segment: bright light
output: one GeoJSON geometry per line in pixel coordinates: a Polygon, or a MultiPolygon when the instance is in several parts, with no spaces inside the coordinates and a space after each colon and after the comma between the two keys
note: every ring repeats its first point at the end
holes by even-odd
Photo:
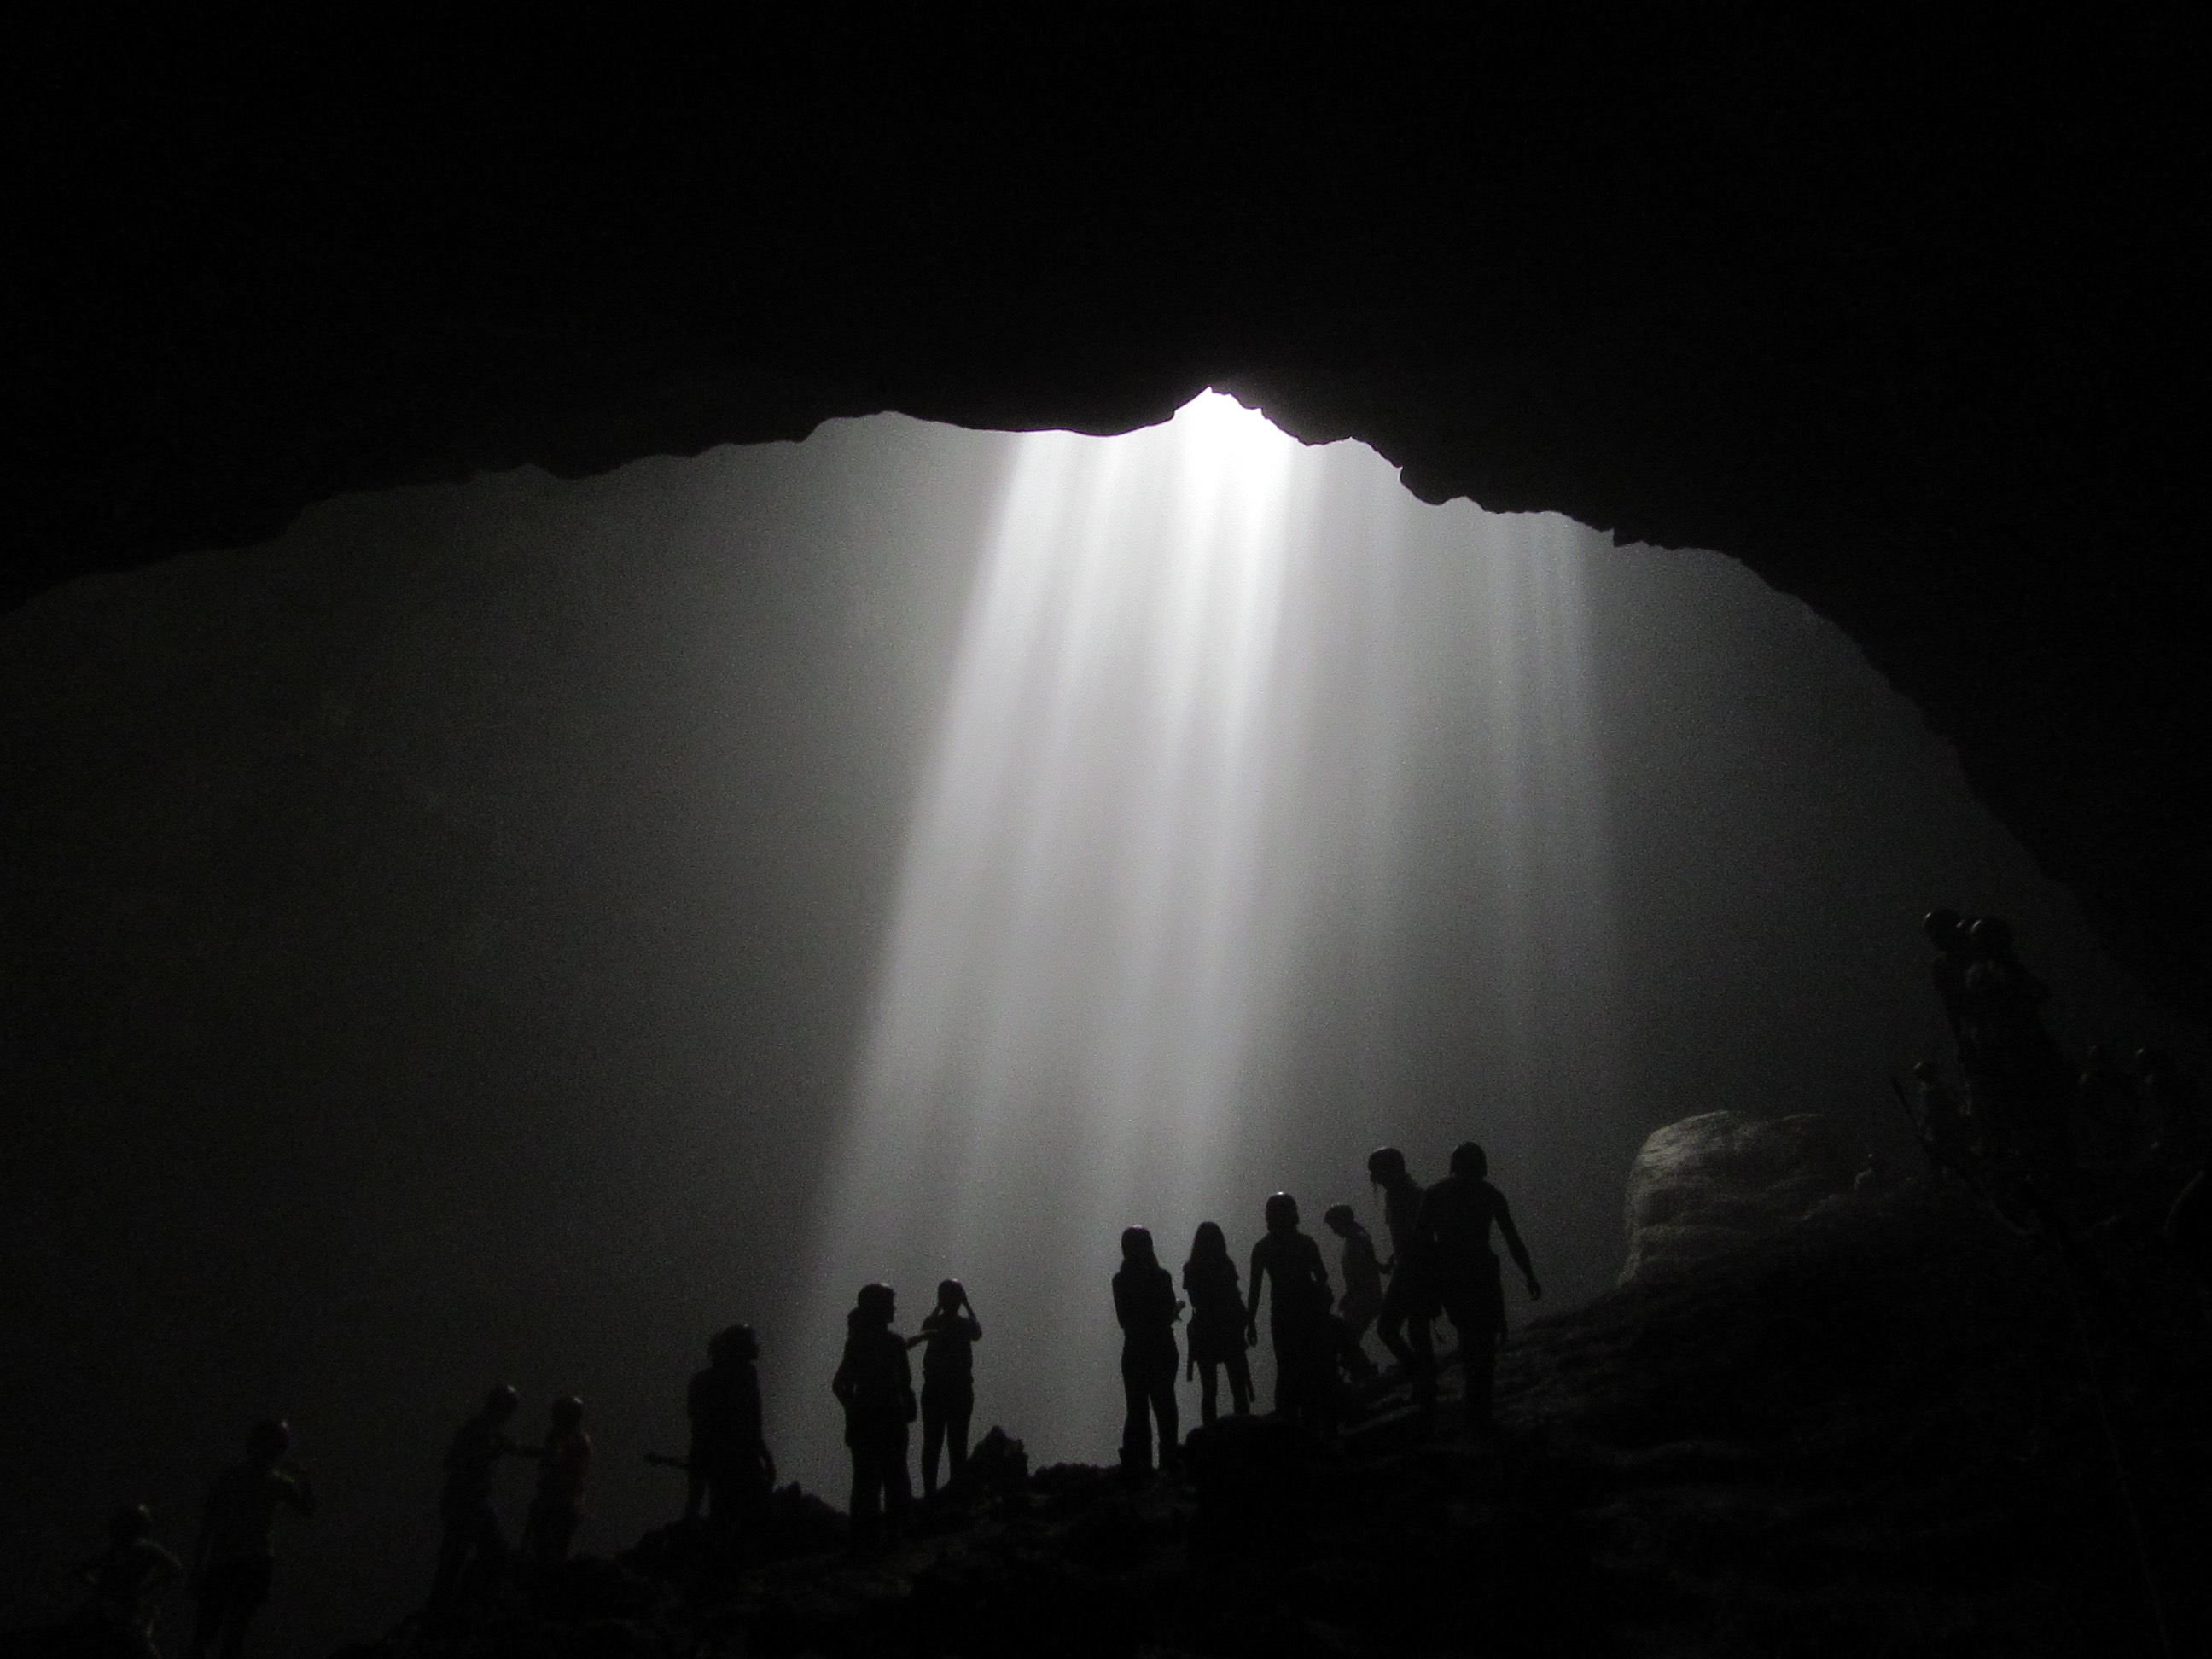
{"type": "Polygon", "coordinates": [[[1164,426],[1113,440],[1036,433],[1021,444],[972,599],[939,745],[913,822],[873,1022],[817,1251],[808,1326],[824,1334],[810,1366],[825,1377],[854,1286],[878,1277],[898,1285],[910,1326],[940,1276],[966,1279],[986,1325],[977,1427],[1001,1419],[1042,1458],[1109,1456],[1120,1408],[1107,1281],[1124,1224],[1152,1224],[1164,1260],[1180,1264],[1194,1224],[1212,1216],[1247,1243],[1268,1180],[1286,1061],[1310,1018],[1300,1000],[1317,957],[1364,948],[1422,900],[1395,889],[1412,728],[1451,686],[1483,706],[1488,736],[1459,761],[1496,775],[1502,807],[1481,830],[1513,894],[1499,917],[1524,953],[1560,949],[1544,896],[1565,882],[1595,891],[1589,871],[1544,873],[1595,834],[1585,741],[1575,730],[1579,620],[1560,520],[1504,520],[1457,508],[1456,573],[1440,557],[1459,637],[1437,633],[1435,606],[1406,592],[1406,534],[1419,508],[1373,453],[1351,444],[1308,450],[1227,397],[1207,392],[1164,426]]]}

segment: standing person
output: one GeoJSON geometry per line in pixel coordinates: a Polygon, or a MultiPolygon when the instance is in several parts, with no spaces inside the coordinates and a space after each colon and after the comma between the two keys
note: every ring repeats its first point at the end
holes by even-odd
{"type": "Polygon", "coordinates": [[[948,1454],[950,1486],[956,1491],[962,1486],[966,1468],[969,1427],[974,1402],[973,1349],[981,1334],[980,1324],[961,1281],[947,1279],[939,1285],[937,1305],[923,1322],[920,1334],[908,1340],[908,1346],[925,1345],[921,1412],[923,1432],[922,1486],[925,1501],[935,1496],[940,1447],[948,1454]]]}
{"type": "Polygon", "coordinates": [[[532,1565],[543,1571],[556,1567],[566,1559],[582,1517],[586,1487],[593,1454],[592,1443],[582,1425],[584,1406],[580,1399],[572,1396],[553,1402],[546,1441],[541,1453],[538,1485],[525,1523],[523,1547],[532,1565]]]}
{"type": "Polygon", "coordinates": [[[1185,1306],[1176,1296],[1173,1279],[1158,1261],[1152,1237],[1144,1226],[1126,1227],[1121,1237],[1122,1263],[1111,1281],[1116,1318],[1124,1334],[1121,1365],[1127,1408],[1121,1454],[1123,1468],[1134,1478],[1149,1474],[1152,1467],[1152,1426],[1157,1418],[1161,1464],[1165,1468],[1180,1461],[1180,1443],[1176,1385],[1178,1354],[1174,1329],[1185,1306]]]}
{"type": "Polygon", "coordinates": [[[219,1644],[223,1659],[233,1659],[242,1651],[249,1624],[268,1597],[273,1577],[276,1520],[279,1508],[289,1507],[305,1517],[315,1513],[315,1498],[305,1473],[286,1458],[293,1437],[287,1423],[273,1419],[258,1423],[249,1431],[246,1459],[218,1476],[210,1492],[191,1563],[198,1610],[190,1650],[194,1659],[202,1659],[219,1644]]]}
{"type": "Polygon", "coordinates": [[[1380,1313],[1384,1299],[1382,1275],[1370,1233],[1358,1223],[1352,1206],[1340,1203],[1324,1212],[1324,1223],[1344,1242],[1340,1261],[1346,1287],[1338,1309],[1350,1332],[1350,1342],[1340,1350],[1354,1376],[1371,1376],[1376,1369],[1361,1346],[1366,1330],[1380,1313]]]}
{"type": "Polygon", "coordinates": [[[1253,1249],[1245,1321],[1249,1343],[1256,1343],[1258,1310],[1264,1281],[1271,1281],[1270,1332],[1277,1364],[1276,1411],[1315,1416],[1322,1407],[1321,1370],[1328,1358],[1320,1327],[1321,1316],[1332,1301],[1328,1276],[1316,1242],[1298,1230],[1299,1211],[1292,1195],[1279,1192],[1268,1198],[1264,1212],[1267,1230],[1253,1249]]]}
{"type": "Polygon", "coordinates": [[[696,1522],[703,1507],[718,1527],[756,1521],[775,1483],[775,1464],[764,1440],[762,1399],[757,1368],[759,1349],[751,1327],[738,1323],[719,1332],[708,1343],[709,1367],[693,1375],[687,1390],[687,1412],[690,1426],[685,1520],[696,1522]]]}
{"type": "Polygon", "coordinates": [[[1471,1426],[1489,1425],[1498,1344],[1506,1325],[1499,1265],[1488,1243],[1493,1221],[1524,1278],[1529,1299],[1539,1300],[1542,1291],[1504,1195],[1488,1182],[1486,1153],[1472,1140],[1456,1147],[1451,1156],[1449,1177],[1428,1189],[1416,1225],[1422,1246],[1432,1265],[1437,1292],[1458,1335],[1467,1381],[1466,1413],[1471,1426]]]}
{"type": "Polygon", "coordinates": [[[1366,1164],[1370,1180],[1383,1193],[1385,1225],[1392,1243],[1392,1258],[1382,1269],[1390,1279],[1379,1315],[1378,1336],[1409,1378],[1416,1404],[1425,1410],[1432,1407],[1435,1392],[1435,1365],[1430,1323],[1437,1309],[1421,1260],[1416,1224],[1425,1190],[1411,1175],[1402,1152],[1392,1146],[1371,1152],[1366,1164]]]}
{"type": "Polygon", "coordinates": [[[139,1659],[159,1659],[153,1638],[156,1595],[167,1586],[184,1576],[182,1564],[151,1537],[152,1515],[144,1505],[134,1505],[118,1511],[107,1523],[107,1542],[101,1551],[71,1571],[89,1589],[85,1605],[61,1628],[57,1650],[66,1653],[88,1652],[139,1659]]]}
{"type": "Polygon", "coordinates": [[[1188,1335],[1188,1369],[1197,1373],[1201,1387],[1201,1421],[1208,1425],[1216,1420],[1218,1372],[1227,1371],[1234,1415],[1249,1415],[1253,1389],[1247,1354],[1248,1340],[1240,1279],[1219,1224],[1208,1220],[1198,1225],[1181,1279],[1192,1311],[1188,1335]]]}
{"type": "Polygon", "coordinates": [[[909,1425],[918,1415],[906,1342],[890,1326],[896,1315],[895,1291],[886,1284],[863,1285],[848,1317],[848,1335],[831,1390],[846,1411],[845,1441],[852,1455],[853,1484],[850,1508],[853,1551],[863,1554],[897,1538],[905,1529],[910,1498],[907,1464],[909,1425]]]}
{"type": "Polygon", "coordinates": [[[440,1504],[441,1537],[436,1575],[428,1604],[434,1612],[449,1607],[459,1594],[465,1574],[472,1569],[480,1573],[490,1571],[506,1556],[506,1542],[491,1501],[496,1468],[501,1457],[526,1454],[504,1431],[518,1407],[520,1397],[514,1388],[501,1384],[489,1390],[479,1409],[457,1430],[443,1461],[444,1480],[440,1504]]]}

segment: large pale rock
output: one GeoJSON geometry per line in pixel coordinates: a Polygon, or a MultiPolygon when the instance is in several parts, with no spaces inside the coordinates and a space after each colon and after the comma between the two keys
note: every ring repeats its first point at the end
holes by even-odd
{"type": "Polygon", "coordinates": [[[1657,1129],[1644,1143],[1629,1172],[1625,1204],[1628,1253],[1620,1283],[1701,1261],[1753,1238],[1770,1235],[1802,1219],[1826,1200],[1849,1190],[1860,1158],[1829,1119],[1810,1113],[1764,1120],[1723,1109],[1690,1117],[1657,1129]]]}

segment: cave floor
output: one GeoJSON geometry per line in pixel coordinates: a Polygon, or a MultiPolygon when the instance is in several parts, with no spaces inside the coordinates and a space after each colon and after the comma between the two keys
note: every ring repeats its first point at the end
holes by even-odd
{"type": "Polygon", "coordinates": [[[358,1654],[1078,1654],[1158,1656],[2135,1654],[2201,1651],[2212,1610],[2212,1435],[2204,1420],[2212,1350],[2204,1304],[2138,1232],[2112,1227],[2068,1255],[2010,1233],[1959,1193],[1915,1184],[1836,1206],[1778,1237],[1527,1325],[1501,1357],[1497,1431],[1460,1431],[1452,1371],[1435,1432],[1419,1436],[1401,1387],[1382,1383],[1339,1450],[1300,1450],[1264,1419],[1232,1436],[1244,1452],[1133,1492],[1109,1471],[1062,1465],[989,1496],[872,1563],[825,1552],[719,1575],[659,1534],[616,1567],[581,1562],[560,1615],[511,1606],[438,1628],[412,1625],[358,1654]]]}

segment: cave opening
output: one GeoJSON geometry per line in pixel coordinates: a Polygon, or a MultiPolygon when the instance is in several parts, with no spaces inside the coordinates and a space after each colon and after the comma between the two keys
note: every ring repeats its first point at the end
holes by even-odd
{"type": "MultiPolygon", "coordinates": [[[[350,1504],[299,1553],[295,1628],[325,1635],[415,1592],[425,1473],[447,1418],[495,1374],[538,1396],[580,1390],[611,1447],[673,1449],[700,1339],[734,1316],[762,1328],[773,1433],[790,1474],[831,1492],[841,1477],[823,1350],[860,1279],[895,1274],[913,1319],[936,1276],[962,1273],[986,1312],[977,1425],[1002,1420],[1043,1459],[1108,1455],[1113,1231],[1147,1219],[1174,1261],[1203,1211],[1248,1244],[1267,1190],[1366,1207],[1364,1151],[1395,1139],[1425,1175],[1469,1132],[1486,1139],[1559,1303],[1601,1290],[1620,1262],[1620,1176],[1646,1130],[1706,1107],[1821,1110],[1909,1157],[1882,1076],[1939,1041],[1913,919],[1935,898],[2003,910],[2063,996],[2069,1038],[2175,1036],[2109,964],[2076,910],[1969,793],[1951,752],[1833,628],[1720,555],[1621,547],[1564,519],[1419,504],[1364,445],[1298,447],[1225,398],[1119,440],[967,431],[890,416],[828,423],[804,443],[720,449],[566,482],[530,471],[327,501],[276,542],[66,585],[6,618],[9,833],[12,1282],[28,1286],[9,1382],[25,1422],[115,1424],[91,1473],[67,1435],[26,1449],[14,1558],[34,1562],[121,1482],[179,1512],[241,1411],[285,1409],[350,1504]],[[1057,1091],[1108,1141],[1008,1132],[1020,1109],[1057,1091]],[[977,908],[1029,878],[1073,902],[977,908]]],[[[596,1485],[592,1528],[611,1544],[668,1513],[669,1482],[624,1456],[596,1485]]]]}

